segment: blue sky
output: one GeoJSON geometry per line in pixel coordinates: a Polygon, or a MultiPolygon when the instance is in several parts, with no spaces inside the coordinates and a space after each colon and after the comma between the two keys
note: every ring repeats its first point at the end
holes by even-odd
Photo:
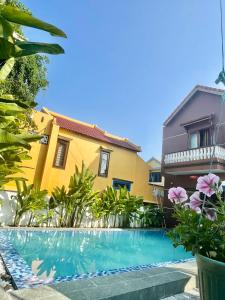
{"type": "Polygon", "coordinates": [[[64,30],[68,36],[67,40],[52,37],[45,33],[33,29],[25,30],[29,39],[35,41],[58,42],[64,47],[66,54],[59,56],[51,56],[48,70],[49,88],[38,95],[37,99],[40,105],[80,120],[96,124],[100,127],[114,134],[126,137],[143,148],[141,155],[146,160],[153,156],[160,158],[162,138],[162,126],[163,122],[192,88],[197,84],[215,86],[214,82],[221,68],[221,53],[219,25],[219,1],[211,0],[81,0],[50,0],[46,1],[28,0],[23,0],[24,4],[30,8],[35,16],[52,23],[64,30]]]}

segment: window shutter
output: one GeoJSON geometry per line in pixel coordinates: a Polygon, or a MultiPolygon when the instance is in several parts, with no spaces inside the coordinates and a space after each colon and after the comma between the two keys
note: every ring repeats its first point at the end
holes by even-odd
{"type": "Polygon", "coordinates": [[[54,164],[57,167],[59,167],[63,168],[65,164],[65,161],[67,153],[68,142],[63,140],[58,139],[57,147],[56,152],[54,164]]]}

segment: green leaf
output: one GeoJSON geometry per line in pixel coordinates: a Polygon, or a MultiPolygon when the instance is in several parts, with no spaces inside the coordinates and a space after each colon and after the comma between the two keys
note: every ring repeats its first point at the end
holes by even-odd
{"type": "Polygon", "coordinates": [[[20,134],[15,136],[19,137],[17,138],[24,140],[26,142],[31,143],[29,142],[34,142],[41,139],[42,136],[41,135],[31,134],[20,134]]]}
{"type": "Polygon", "coordinates": [[[20,145],[25,148],[28,149],[30,149],[31,148],[29,144],[25,141],[19,137],[11,133],[10,133],[3,129],[0,129],[0,150],[3,147],[13,145],[20,145]]]}
{"type": "Polygon", "coordinates": [[[8,126],[10,123],[14,122],[15,118],[14,116],[0,116],[0,128],[4,128],[8,126]]]}
{"type": "Polygon", "coordinates": [[[0,37],[4,38],[11,42],[14,42],[13,33],[13,28],[9,22],[7,21],[0,15],[0,37]]]}
{"type": "Polygon", "coordinates": [[[63,54],[64,52],[64,50],[60,45],[56,44],[43,43],[33,42],[21,42],[19,41],[14,44],[17,45],[21,50],[21,52],[16,52],[16,56],[25,56],[39,53],[56,54],[63,54]]]}
{"type": "Polygon", "coordinates": [[[0,38],[0,50],[1,48],[0,55],[0,59],[3,60],[9,59],[9,58],[13,57],[17,57],[21,56],[18,54],[22,51],[21,50],[17,45],[15,45],[7,40],[1,37],[0,38]]]}
{"type": "Polygon", "coordinates": [[[8,59],[0,70],[0,81],[1,81],[5,80],[11,71],[15,63],[15,60],[13,56],[12,58],[8,59]]]}
{"type": "Polygon", "coordinates": [[[25,109],[29,109],[31,107],[29,106],[25,103],[19,100],[13,98],[15,97],[12,95],[3,95],[1,96],[0,97],[0,102],[7,103],[14,103],[18,105],[20,107],[25,109]]]}
{"type": "Polygon", "coordinates": [[[63,37],[67,37],[65,33],[61,30],[53,25],[45,22],[34,17],[27,13],[22,11],[15,7],[9,6],[3,6],[0,11],[0,14],[6,19],[11,22],[22,25],[35,28],[46,31],[53,35],[63,37]]]}
{"type": "Polygon", "coordinates": [[[25,110],[17,105],[18,104],[12,103],[4,103],[0,102],[0,115],[10,115],[15,112],[18,113],[18,112],[22,112],[25,110]]]}
{"type": "Polygon", "coordinates": [[[8,41],[3,38],[0,38],[0,48],[1,50],[0,55],[0,59],[4,60],[8,59],[12,57],[21,57],[35,54],[39,53],[56,54],[60,54],[64,53],[64,49],[60,46],[57,44],[42,43],[28,42],[22,42],[18,41],[14,44],[8,41]]]}
{"type": "Polygon", "coordinates": [[[5,150],[6,147],[9,147],[10,150],[10,146],[20,146],[26,149],[30,150],[31,148],[32,147],[28,144],[31,142],[32,142],[36,141],[40,139],[40,135],[22,134],[16,135],[9,132],[3,129],[0,129],[0,150],[3,149],[5,150]]]}

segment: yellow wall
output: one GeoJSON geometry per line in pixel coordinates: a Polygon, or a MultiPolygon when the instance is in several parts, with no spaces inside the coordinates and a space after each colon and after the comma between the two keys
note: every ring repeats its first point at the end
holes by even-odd
{"type": "MultiPolygon", "coordinates": [[[[50,136],[48,145],[43,145],[38,142],[34,143],[31,151],[32,161],[25,162],[27,167],[28,165],[30,169],[24,169],[26,177],[32,182],[34,181],[40,183],[42,189],[47,189],[50,193],[55,186],[68,185],[70,177],[75,172],[75,165],[81,167],[83,160],[86,167],[88,167],[94,174],[98,174],[99,161],[100,157],[100,151],[101,147],[105,149],[111,150],[110,155],[108,178],[97,176],[95,180],[94,187],[98,191],[112,185],[113,178],[125,180],[133,182],[131,186],[131,193],[139,196],[143,196],[146,202],[153,202],[151,187],[148,183],[149,166],[138,156],[136,152],[90,138],[65,130],[56,125],[52,116],[41,112],[36,112],[34,119],[38,127],[38,131],[44,134],[49,134],[50,136]],[[65,169],[56,168],[53,165],[57,141],[58,137],[65,138],[70,140],[68,153],[66,162],[65,169]]],[[[14,189],[12,185],[10,189],[14,189]]]]}
{"type": "MultiPolygon", "coordinates": [[[[48,147],[47,145],[43,145],[38,142],[31,143],[32,147],[29,154],[30,155],[32,159],[24,161],[21,165],[22,166],[21,170],[24,171],[19,174],[17,174],[13,177],[22,177],[27,179],[27,182],[31,184],[31,183],[35,182],[38,184],[42,183],[41,182],[41,178],[44,165],[45,159],[47,153],[48,147]]],[[[51,133],[51,126],[53,118],[52,116],[35,111],[33,114],[33,120],[37,126],[37,133],[41,135],[46,134],[50,135],[51,133]]],[[[4,188],[7,190],[12,190],[12,191],[16,189],[15,182],[13,181],[7,184],[4,188]]]]}
{"type": "MultiPolygon", "coordinates": [[[[162,205],[164,188],[164,178],[162,175],[162,179],[161,182],[154,183],[150,183],[151,188],[152,192],[152,197],[153,201],[159,203],[157,204],[162,205]],[[157,194],[156,192],[157,190],[157,194]]],[[[147,162],[147,163],[149,167],[149,172],[161,172],[161,164],[158,160],[154,158],[147,162]]]]}
{"type": "Polygon", "coordinates": [[[154,171],[153,170],[161,169],[161,164],[158,160],[154,159],[150,160],[149,162],[147,162],[150,168],[150,170],[154,171]]]}

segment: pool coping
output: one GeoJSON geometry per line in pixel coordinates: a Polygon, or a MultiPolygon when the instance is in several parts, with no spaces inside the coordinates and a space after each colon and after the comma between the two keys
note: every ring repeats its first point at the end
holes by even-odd
{"type": "MultiPolygon", "coordinates": [[[[55,279],[49,280],[50,279],[44,280],[39,278],[33,273],[31,268],[26,262],[19,254],[10,241],[2,232],[12,230],[17,230],[17,228],[6,227],[8,228],[0,228],[0,254],[8,271],[12,278],[13,284],[15,289],[30,288],[39,287],[43,285],[55,284],[62,282],[93,278],[98,277],[120,274],[128,272],[144,270],[149,269],[171,265],[195,260],[194,258],[184,259],[169,261],[161,263],[149,264],[128,267],[108,270],[99,271],[92,273],[79,274],[68,276],[62,276],[55,279]]],[[[49,228],[28,228],[30,229],[24,228],[18,228],[19,230],[28,231],[49,231],[49,228]]],[[[74,229],[70,228],[66,230],[73,230],[79,232],[85,229],[74,229]]],[[[128,229],[113,229],[116,231],[123,231],[128,229]]],[[[110,228],[104,229],[104,231],[112,231],[110,228]]],[[[90,231],[87,227],[84,231],[90,231]]],[[[65,229],[59,228],[60,232],[65,229]]],[[[93,228],[91,231],[97,231],[93,228]]],[[[102,229],[98,229],[98,231],[103,231],[102,229]]],[[[155,230],[148,229],[147,230],[153,231],[155,230]]],[[[51,228],[50,230],[57,230],[51,228]]],[[[129,230],[135,230],[134,228],[129,230]]],[[[156,230],[162,230],[161,228],[156,230]]]]}

